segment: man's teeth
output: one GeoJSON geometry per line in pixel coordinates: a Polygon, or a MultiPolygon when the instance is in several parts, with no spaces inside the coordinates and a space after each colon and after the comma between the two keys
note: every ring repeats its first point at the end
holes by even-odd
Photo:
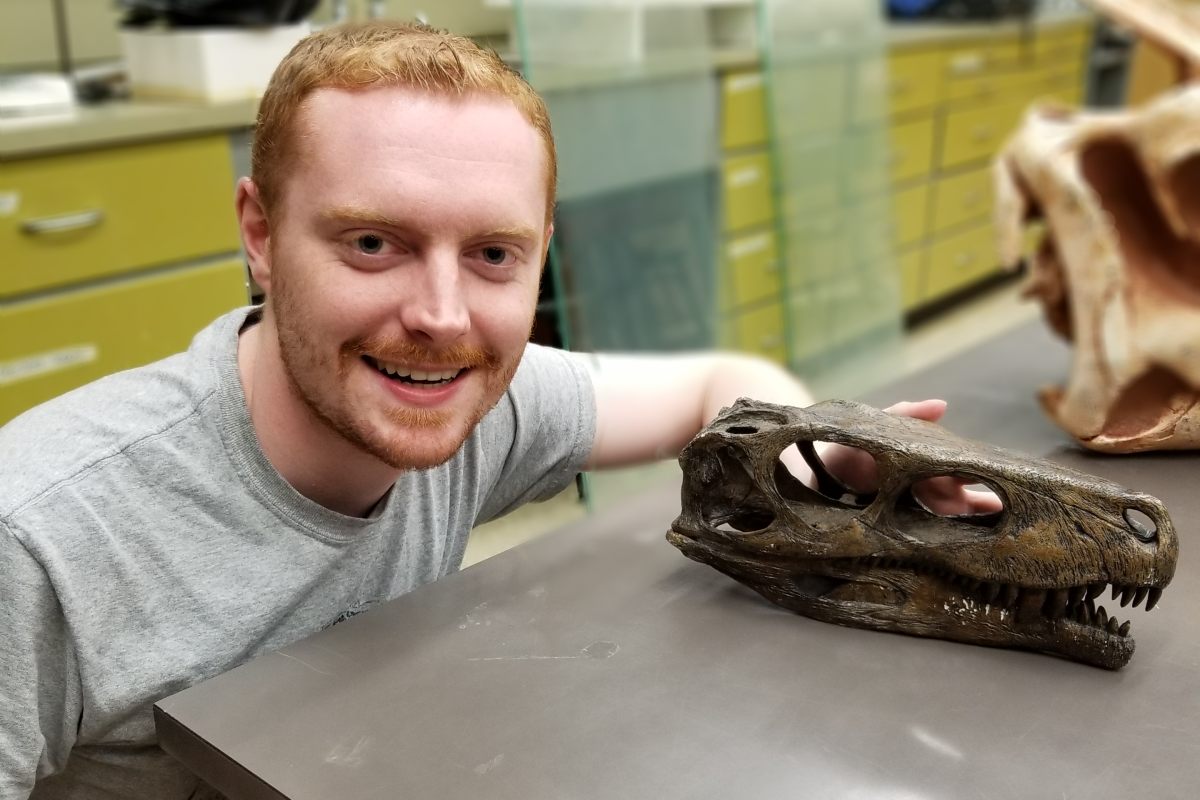
{"type": "Polygon", "coordinates": [[[428,371],[412,370],[405,367],[384,362],[379,361],[375,362],[379,369],[387,374],[397,378],[429,383],[447,382],[456,378],[462,370],[457,369],[442,371],[428,371]]]}

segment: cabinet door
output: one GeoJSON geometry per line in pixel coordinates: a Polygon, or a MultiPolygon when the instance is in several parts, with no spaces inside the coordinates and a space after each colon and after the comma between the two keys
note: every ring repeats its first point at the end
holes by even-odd
{"type": "Polygon", "coordinates": [[[195,333],[221,313],[247,302],[245,266],[240,258],[228,260],[119,281],[89,290],[67,291],[37,299],[0,306],[0,425],[32,406],[109,373],[143,364],[185,349],[195,333]]]}
{"type": "Polygon", "coordinates": [[[6,255],[0,263],[0,299],[128,271],[232,253],[240,249],[233,208],[234,182],[228,138],[224,134],[27,159],[0,164],[0,252],[6,255]]]}

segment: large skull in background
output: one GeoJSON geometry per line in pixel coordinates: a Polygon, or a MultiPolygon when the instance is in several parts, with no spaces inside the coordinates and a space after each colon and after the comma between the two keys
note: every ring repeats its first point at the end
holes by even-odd
{"type": "Polygon", "coordinates": [[[1023,256],[1026,223],[1044,220],[1045,233],[1029,260],[1031,272],[1026,293],[1040,299],[1051,328],[1073,343],[1073,362],[1066,386],[1043,389],[1039,398],[1051,418],[1088,448],[1110,452],[1200,448],[1200,86],[1167,94],[1143,109],[1114,112],[1076,112],[1054,107],[1034,107],[995,162],[997,224],[1002,262],[1015,266],[1023,256]]]}
{"type": "Polygon", "coordinates": [[[854,402],[832,401],[802,409],[741,400],[705,428],[682,452],[682,510],[666,537],[688,557],[715,567],[785,608],[825,622],[985,645],[1035,650],[1115,670],[1127,663],[1135,649],[1128,622],[1121,624],[1094,601],[1109,584],[1119,604],[1152,607],[1175,572],[1178,545],[1170,519],[1158,500],[1094,477],[961,438],[932,423],[896,416],[854,402]],[[1003,511],[972,517],[941,516],[923,507],[918,483],[947,475],[986,485],[1002,499],[1003,511]],[[849,490],[826,468],[816,451],[819,441],[839,444],[868,452],[878,465],[878,489],[865,493],[849,490]],[[795,443],[816,475],[814,488],[796,479],[779,457],[795,443]]]}

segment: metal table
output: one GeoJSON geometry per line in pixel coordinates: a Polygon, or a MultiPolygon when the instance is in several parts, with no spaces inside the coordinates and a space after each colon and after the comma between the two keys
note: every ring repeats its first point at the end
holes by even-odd
{"type": "Polygon", "coordinates": [[[685,558],[663,539],[679,505],[677,485],[662,486],[568,530],[531,542],[282,650],[166,699],[155,709],[162,746],[232,798],[486,797],[501,798],[1061,798],[1194,797],[1200,782],[1200,652],[1196,606],[1199,549],[1192,546],[1200,503],[1197,455],[1093,456],[1082,452],[1043,417],[1032,396],[1036,387],[1065,377],[1068,352],[1036,323],[1022,327],[866,398],[879,404],[938,395],[952,402],[944,424],[959,433],[1050,458],[1160,496],[1171,512],[1182,543],[1178,573],[1154,613],[1130,609],[1138,650],[1125,670],[1110,672],[1043,655],[837,627],[789,614],[716,571],[685,558]]]}

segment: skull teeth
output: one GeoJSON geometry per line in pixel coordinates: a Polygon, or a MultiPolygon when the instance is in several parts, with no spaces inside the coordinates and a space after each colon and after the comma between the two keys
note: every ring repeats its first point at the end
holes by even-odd
{"type": "MultiPolygon", "coordinates": [[[[1039,588],[1021,587],[1014,584],[980,580],[959,574],[939,565],[923,564],[892,557],[869,556],[849,560],[851,568],[904,569],[915,573],[932,575],[955,587],[959,592],[981,601],[985,607],[1028,611],[1051,620],[1065,619],[1096,628],[1114,636],[1127,637],[1131,627],[1131,621],[1121,623],[1101,606],[1097,607],[1094,600],[1102,594],[1108,583],[1104,581],[1064,588],[1039,588]]],[[[1162,595],[1162,588],[1147,586],[1112,584],[1112,598],[1119,601],[1122,607],[1139,607],[1145,600],[1145,610],[1149,611],[1156,606],[1162,595]]]]}

